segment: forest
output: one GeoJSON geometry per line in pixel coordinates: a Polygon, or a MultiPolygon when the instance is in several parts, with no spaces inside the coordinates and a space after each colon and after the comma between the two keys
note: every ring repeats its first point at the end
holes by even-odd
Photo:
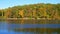
{"type": "Polygon", "coordinates": [[[47,3],[49,4],[39,3],[38,4],[34,4],[24,5],[20,6],[19,4],[19,6],[9,7],[4,9],[0,9],[0,18],[33,18],[37,19],[38,18],[51,19],[60,19],[60,4],[51,4],[47,3]]]}

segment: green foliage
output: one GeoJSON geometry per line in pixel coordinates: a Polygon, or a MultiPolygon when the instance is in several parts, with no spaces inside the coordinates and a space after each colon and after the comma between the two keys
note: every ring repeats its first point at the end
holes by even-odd
{"type": "MultiPolygon", "coordinates": [[[[21,6],[17,6],[11,7],[7,9],[3,9],[1,10],[4,10],[5,13],[4,14],[6,14],[6,10],[9,12],[9,15],[6,17],[10,18],[26,18],[24,17],[30,18],[57,18],[54,16],[59,15],[56,17],[60,17],[60,4],[46,4],[42,3],[40,4],[33,4],[21,6]],[[19,12],[22,12],[22,13],[19,14],[19,12]],[[23,9],[23,12],[22,11],[23,9]],[[24,15],[21,15],[22,14],[24,15]],[[23,17],[22,17],[22,16],[23,16],[23,17]]],[[[2,16],[2,13],[0,11],[0,16],[2,16]]],[[[5,16],[6,16],[7,15],[5,15],[5,16]]]]}
{"type": "Polygon", "coordinates": [[[0,12],[0,16],[2,16],[2,12],[0,12]]]}

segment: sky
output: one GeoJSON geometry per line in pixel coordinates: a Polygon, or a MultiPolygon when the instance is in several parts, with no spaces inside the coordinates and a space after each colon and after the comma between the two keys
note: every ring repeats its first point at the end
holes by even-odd
{"type": "Polygon", "coordinates": [[[15,6],[22,5],[31,4],[42,3],[48,3],[55,4],[60,3],[60,0],[0,0],[0,9],[2,9],[15,6]]]}

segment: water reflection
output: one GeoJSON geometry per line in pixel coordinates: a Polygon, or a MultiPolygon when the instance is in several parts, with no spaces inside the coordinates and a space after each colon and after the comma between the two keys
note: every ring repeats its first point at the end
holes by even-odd
{"type": "Polygon", "coordinates": [[[0,33],[5,34],[1,32],[5,32],[7,34],[26,34],[24,33],[29,34],[59,34],[60,32],[60,26],[59,22],[60,22],[59,20],[32,20],[34,19],[28,20],[26,20],[22,19],[24,20],[19,19],[17,20],[9,20],[0,22],[0,33]]]}
{"type": "Polygon", "coordinates": [[[15,20],[11,19],[12,20],[7,20],[7,22],[14,24],[60,24],[60,20],[49,20],[45,19],[47,20],[39,19],[19,19],[15,20]]]}

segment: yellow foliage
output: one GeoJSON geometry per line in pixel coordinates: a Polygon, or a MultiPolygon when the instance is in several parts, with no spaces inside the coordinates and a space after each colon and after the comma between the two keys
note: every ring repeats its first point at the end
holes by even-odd
{"type": "Polygon", "coordinates": [[[22,10],[20,10],[19,13],[23,18],[24,15],[24,11],[22,10]]]}
{"type": "Polygon", "coordinates": [[[44,16],[47,16],[46,9],[44,8],[40,8],[40,14],[44,16]]]}
{"type": "Polygon", "coordinates": [[[33,14],[33,16],[36,17],[36,11],[34,9],[33,14]]]}

